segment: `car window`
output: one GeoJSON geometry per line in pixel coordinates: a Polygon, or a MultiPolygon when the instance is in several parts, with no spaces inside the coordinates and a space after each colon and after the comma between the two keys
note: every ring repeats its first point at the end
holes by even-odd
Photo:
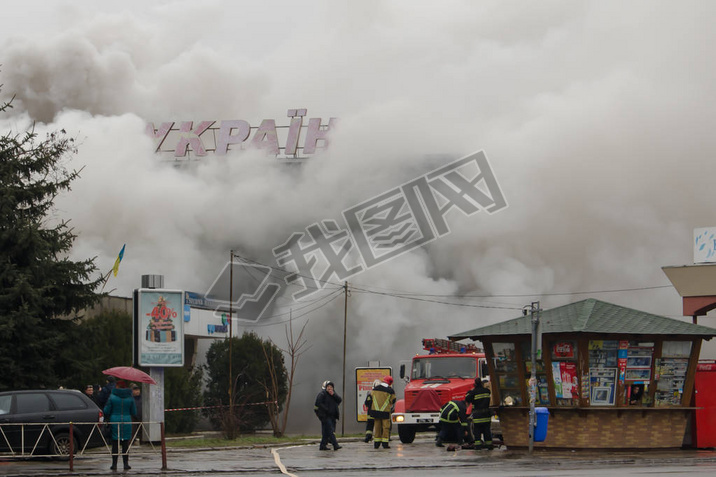
{"type": "Polygon", "coordinates": [[[52,393],[52,398],[58,410],[67,410],[86,409],[87,407],[86,403],[82,400],[81,396],[73,394],[74,393],[69,392],[65,393],[52,393]]]}
{"type": "Polygon", "coordinates": [[[12,400],[12,396],[10,395],[6,395],[4,396],[0,396],[0,415],[9,413],[12,400]]]}
{"type": "Polygon", "coordinates": [[[50,402],[46,394],[42,393],[22,393],[16,395],[16,413],[19,414],[44,412],[50,410],[50,402]]]}

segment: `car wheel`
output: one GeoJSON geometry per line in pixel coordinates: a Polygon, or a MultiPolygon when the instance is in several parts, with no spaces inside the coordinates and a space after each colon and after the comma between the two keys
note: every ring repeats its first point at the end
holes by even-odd
{"type": "MultiPolygon", "coordinates": [[[[65,458],[69,458],[69,446],[70,436],[68,432],[60,432],[54,435],[54,439],[50,439],[48,450],[51,455],[56,457],[65,458]]],[[[76,454],[78,442],[75,436],[73,444],[73,454],[76,454]]]]}
{"type": "Polygon", "coordinates": [[[399,437],[401,442],[407,444],[414,442],[416,432],[414,428],[411,426],[402,425],[398,425],[398,431],[399,437]]]}

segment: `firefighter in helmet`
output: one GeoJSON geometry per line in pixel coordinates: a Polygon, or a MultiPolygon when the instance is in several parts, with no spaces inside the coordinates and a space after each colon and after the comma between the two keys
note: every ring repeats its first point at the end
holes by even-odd
{"type": "MultiPolygon", "coordinates": [[[[393,382],[393,378],[389,375],[384,377],[382,381],[371,390],[370,397],[370,406],[367,413],[374,419],[374,448],[378,448],[382,445],[383,448],[390,448],[389,444],[389,440],[391,425],[391,414],[394,409],[396,399],[394,390],[391,386],[393,382]]],[[[368,401],[366,399],[366,406],[368,401]]]]}
{"type": "Polygon", "coordinates": [[[491,423],[492,413],[490,409],[490,390],[484,386],[485,383],[479,377],[474,380],[475,387],[466,393],[466,402],[472,405],[473,431],[476,445],[480,439],[483,447],[489,449],[493,449],[491,429],[491,423]]]}
{"type": "MultiPolygon", "coordinates": [[[[374,418],[370,415],[369,411],[372,405],[372,400],[371,391],[368,391],[363,407],[367,414],[365,435],[364,442],[369,443],[373,438],[374,422],[374,418]]],[[[380,380],[377,379],[373,381],[372,386],[373,388],[380,384],[380,380]]]]}

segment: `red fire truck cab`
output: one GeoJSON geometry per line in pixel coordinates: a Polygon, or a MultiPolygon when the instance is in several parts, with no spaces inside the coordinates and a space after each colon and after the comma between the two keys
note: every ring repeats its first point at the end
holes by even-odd
{"type": "Polygon", "coordinates": [[[443,339],[423,339],[423,346],[430,354],[417,355],[412,359],[411,368],[407,374],[404,364],[400,368],[400,377],[409,379],[404,392],[404,398],[397,401],[391,422],[397,424],[399,437],[402,443],[412,443],[417,432],[437,430],[440,408],[450,400],[463,400],[468,391],[473,388],[476,376],[483,379],[489,376],[484,352],[475,346],[458,343],[443,339]]]}

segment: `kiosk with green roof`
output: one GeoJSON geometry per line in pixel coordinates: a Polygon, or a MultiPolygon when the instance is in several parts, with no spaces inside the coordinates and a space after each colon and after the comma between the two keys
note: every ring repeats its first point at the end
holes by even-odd
{"type": "MultiPolygon", "coordinates": [[[[690,406],[694,387],[694,378],[702,341],[716,335],[716,329],[632,309],[593,299],[578,302],[540,312],[540,335],[542,350],[536,365],[537,389],[535,406],[548,408],[550,413],[549,430],[545,442],[535,443],[535,447],[578,448],[680,448],[682,444],[687,423],[694,408],[690,406]]],[[[453,340],[471,339],[482,342],[487,356],[493,395],[493,405],[497,407],[505,444],[509,447],[527,447],[529,443],[529,381],[531,374],[531,316],[524,316],[449,336],[453,340]]]]}

